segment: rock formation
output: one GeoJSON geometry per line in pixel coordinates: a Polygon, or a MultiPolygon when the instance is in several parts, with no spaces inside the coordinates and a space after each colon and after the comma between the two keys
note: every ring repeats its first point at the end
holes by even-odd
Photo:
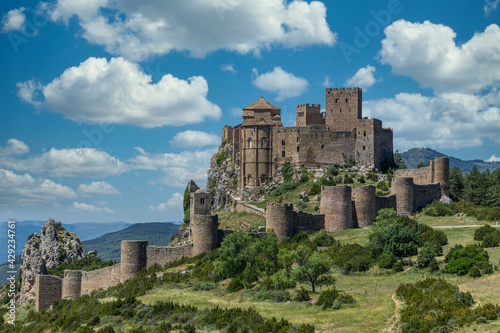
{"type": "Polygon", "coordinates": [[[214,203],[212,207],[213,210],[217,210],[221,207],[225,207],[228,201],[227,198],[230,194],[231,190],[237,188],[239,170],[238,166],[239,155],[235,157],[236,161],[233,163],[233,145],[230,143],[224,143],[219,147],[218,151],[211,159],[210,167],[208,171],[208,181],[206,189],[211,191],[213,195],[213,199],[214,203]]]}
{"type": "Polygon", "coordinates": [[[86,255],[80,240],[76,234],[66,231],[62,226],[61,222],[50,219],[41,227],[41,233],[35,233],[30,236],[24,246],[21,257],[21,266],[20,270],[21,284],[19,303],[22,304],[35,299],[35,277],[39,274],[48,274],[48,269],[57,267],[62,263],[70,263],[77,259],[84,259],[86,255]]]}

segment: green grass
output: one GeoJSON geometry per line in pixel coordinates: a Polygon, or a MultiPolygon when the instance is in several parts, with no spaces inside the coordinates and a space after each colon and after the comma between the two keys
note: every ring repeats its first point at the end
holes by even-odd
{"type": "Polygon", "coordinates": [[[260,226],[265,226],[266,224],[265,217],[255,214],[244,212],[225,212],[222,210],[218,211],[219,225],[219,229],[227,229],[242,230],[247,231],[256,230],[260,226]]]}

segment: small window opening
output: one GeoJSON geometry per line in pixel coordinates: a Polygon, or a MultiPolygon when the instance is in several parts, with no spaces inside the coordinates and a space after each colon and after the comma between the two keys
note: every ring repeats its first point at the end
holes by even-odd
{"type": "Polygon", "coordinates": [[[285,151],[283,149],[282,153],[282,157],[285,157],[285,151]]]}

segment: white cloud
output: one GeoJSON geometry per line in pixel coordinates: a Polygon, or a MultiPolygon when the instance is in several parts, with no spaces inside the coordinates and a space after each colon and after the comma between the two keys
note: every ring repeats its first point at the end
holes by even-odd
{"type": "Polygon", "coordinates": [[[231,116],[237,118],[241,118],[243,114],[243,110],[240,108],[236,107],[232,107],[230,110],[230,112],[231,116]]]}
{"type": "Polygon", "coordinates": [[[208,86],[207,82],[202,76],[195,76],[185,80],[179,79],[169,74],[163,76],[159,82],[152,84],[151,76],[144,73],[138,65],[121,58],[112,58],[109,62],[104,58],[95,58],[91,57],[77,67],[66,69],[62,75],[43,87],[39,87],[31,81],[18,84],[18,94],[22,100],[37,105],[42,105],[49,110],[63,115],[67,118],[77,122],[84,122],[96,124],[106,124],[111,123],[132,125],[151,128],[169,125],[177,126],[202,122],[207,118],[220,119],[221,111],[219,107],[207,100],[208,86]],[[33,100],[37,89],[41,90],[44,97],[43,102],[33,100]]]}
{"type": "Polygon", "coordinates": [[[487,160],[485,161],[488,162],[500,162],[500,157],[497,157],[495,154],[493,155],[487,160]]]}
{"type": "Polygon", "coordinates": [[[83,30],[83,37],[93,44],[102,45],[108,52],[135,60],[142,60],[155,55],[162,55],[174,50],[181,51],[189,51],[192,56],[202,57],[211,52],[222,49],[245,54],[251,52],[257,53],[277,45],[290,48],[319,44],[334,45],[337,35],[331,31],[326,20],[326,7],[322,2],[316,1],[309,3],[297,0],[288,3],[281,0],[269,0],[241,1],[236,0],[216,1],[199,0],[185,1],[165,1],[159,2],[154,0],[117,2],[104,0],[59,0],[51,9],[51,20],[62,20],[66,22],[74,15],[78,16],[78,21],[83,30]]]}
{"type": "Polygon", "coordinates": [[[77,196],[74,190],[66,186],[56,183],[50,179],[34,178],[28,173],[23,175],[17,174],[9,170],[0,169],[0,206],[28,206],[45,205],[57,200],[66,199],[72,199],[77,196]]]}
{"type": "Polygon", "coordinates": [[[235,64],[225,64],[221,65],[221,67],[222,72],[223,71],[227,71],[233,73],[231,74],[236,74],[237,71],[235,70],[234,65],[235,64]]]}
{"type": "Polygon", "coordinates": [[[183,132],[177,133],[170,142],[170,144],[177,147],[188,148],[200,148],[206,146],[219,145],[221,142],[221,138],[217,135],[212,133],[208,133],[200,131],[187,130],[183,132]]]}
{"type": "Polygon", "coordinates": [[[457,35],[450,27],[425,21],[424,23],[412,23],[401,19],[389,25],[385,30],[386,37],[382,42],[382,48],[379,54],[381,63],[392,65],[392,73],[410,76],[417,81],[424,87],[429,87],[438,92],[476,92],[500,82],[500,27],[495,24],[488,26],[484,32],[478,32],[468,41],[457,46],[454,40],[457,35]]]}
{"type": "Polygon", "coordinates": [[[7,143],[6,147],[0,147],[0,157],[8,156],[12,156],[25,154],[29,152],[29,147],[23,142],[13,138],[7,141],[7,143]]]}
{"type": "Polygon", "coordinates": [[[498,100],[499,96],[495,92],[485,96],[456,93],[448,93],[430,97],[419,94],[400,93],[393,98],[363,102],[364,113],[368,116],[384,120],[384,125],[394,128],[394,139],[395,149],[404,150],[415,147],[446,148],[457,149],[461,148],[481,146],[484,140],[488,139],[500,144],[500,108],[492,106],[492,101],[498,100]]]}
{"type": "Polygon", "coordinates": [[[149,208],[152,211],[159,211],[174,210],[172,209],[177,210],[181,209],[183,200],[183,195],[180,193],[174,193],[168,201],[160,204],[156,206],[150,205],[149,208]]]}
{"type": "Polygon", "coordinates": [[[376,83],[378,81],[373,77],[376,69],[372,66],[368,65],[365,67],[361,68],[356,72],[354,76],[348,79],[345,83],[346,86],[355,87],[360,87],[364,90],[376,83]]]}
{"type": "Polygon", "coordinates": [[[118,175],[124,172],[128,171],[128,166],[116,158],[111,156],[105,152],[92,148],[57,149],[52,148],[47,152],[43,153],[42,155],[25,159],[4,158],[0,159],[0,165],[19,171],[25,171],[59,177],[98,177],[100,178],[112,175],[118,175]]]}
{"type": "Polygon", "coordinates": [[[24,31],[25,27],[26,17],[24,13],[25,9],[24,7],[20,7],[19,9],[15,9],[11,10],[2,16],[0,32],[5,33],[16,31],[24,31]]]}
{"type": "Polygon", "coordinates": [[[333,84],[330,80],[330,76],[326,75],[324,76],[324,80],[322,84],[323,87],[330,88],[334,86],[334,82],[333,84]]]}
{"type": "Polygon", "coordinates": [[[44,88],[41,84],[33,79],[27,81],[18,83],[16,85],[18,89],[17,95],[23,102],[32,104],[36,107],[38,107],[42,104],[37,100],[40,90],[44,88]]]}
{"type": "Polygon", "coordinates": [[[83,195],[120,195],[121,193],[120,191],[115,188],[110,184],[104,181],[99,181],[101,182],[93,182],[89,184],[81,184],[78,188],[77,192],[83,195]]]}
{"type": "Polygon", "coordinates": [[[73,203],[73,208],[75,208],[84,211],[96,212],[101,213],[99,212],[111,213],[115,211],[106,207],[100,207],[93,205],[84,203],[74,202],[73,203]]]}
{"type": "Polygon", "coordinates": [[[491,12],[496,10],[500,2],[500,0],[485,0],[484,11],[486,16],[490,16],[489,15],[491,12]]]}
{"type": "Polygon", "coordinates": [[[254,77],[253,84],[259,88],[268,92],[277,93],[278,95],[276,99],[277,101],[281,101],[287,98],[296,97],[303,93],[309,84],[306,79],[294,76],[292,73],[285,72],[281,67],[277,66],[271,71],[259,75],[257,69],[253,68],[253,73],[254,77]]]}
{"type": "Polygon", "coordinates": [[[135,169],[152,170],[159,170],[163,172],[164,176],[159,181],[166,185],[180,187],[185,187],[187,182],[192,179],[198,182],[206,181],[207,177],[207,171],[209,167],[211,158],[218,148],[213,148],[202,151],[184,151],[178,154],[171,153],[157,154],[152,154],[145,151],[141,148],[137,147],[135,148],[139,153],[139,155],[128,161],[131,168],[135,169]]]}

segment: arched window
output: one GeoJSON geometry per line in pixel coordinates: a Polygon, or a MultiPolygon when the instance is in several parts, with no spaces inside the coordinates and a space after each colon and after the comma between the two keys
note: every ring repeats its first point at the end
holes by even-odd
{"type": "Polygon", "coordinates": [[[251,185],[251,175],[249,174],[247,178],[248,179],[247,182],[248,185],[251,185]]]}
{"type": "Polygon", "coordinates": [[[366,137],[366,131],[364,131],[363,134],[364,137],[366,137]]]}
{"type": "Polygon", "coordinates": [[[283,149],[282,153],[282,157],[285,157],[285,151],[283,149]]]}
{"type": "Polygon", "coordinates": [[[299,152],[300,148],[301,147],[297,146],[297,152],[299,152]]]}
{"type": "Polygon", "coordinates": [[[266,140],[264,137],[261,141],[261,148],[266,148],[266,140]]]}
{"type": "Polygon", "coordinates": [[[252,139],[249,139],[248,142],[248,147],[251,148],[252,148],[252,143],[253,145],[252,139]]]}

